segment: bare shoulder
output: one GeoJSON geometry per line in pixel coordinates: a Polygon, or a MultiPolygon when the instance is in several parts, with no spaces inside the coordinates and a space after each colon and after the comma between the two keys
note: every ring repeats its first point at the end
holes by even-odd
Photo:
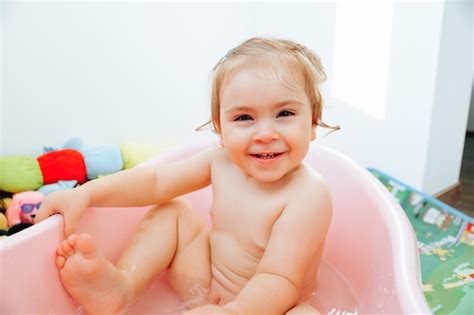
{"type": "Polygon", "coordinates": [[[208,155],[212,170],[216,170],[221,169],[225,166],[233,163],[224,151],[224,150],[216,146],[211,146],[213,147],[207,148],[205,154],[207,154],[208,155]]]}
{"type": "Polygon", "coordinates": [[[201,155],[201,156],[206,158],[210,161],[212,161],[212,159],[214,159],[219,155],[221,150],[217,147],[213,145],[213,146],[206,148],[198,152],[196,155],[201,155]]]}
{"type": "Polygon", "coordinates": [[[287,208],[293,212],[293,215],[299,215],[303,218],[307,219],[311,218],[318,221],[319,225],[329,225],[332,215],[332,199],[329,187],[324,178],[315,170],[309,166],[303,164],[302,168],[297,177],[291,184],[289,188],[289,192],[287,202],[287,208]]]}
{"type": "Polygon", "coordinates": [[[224,150],[216,146],[209,147],[211,148],[206,149],[208,155],[212,157],[212,161],[215,162],[220,162],[227,161],[229,160],[224,150]]]}

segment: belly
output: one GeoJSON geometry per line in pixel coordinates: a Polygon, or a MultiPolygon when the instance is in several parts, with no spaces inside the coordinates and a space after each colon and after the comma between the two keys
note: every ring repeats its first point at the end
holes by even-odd
{"type": "Polygon", "coordinates": [[[211,267],[212,275],[211,290],[219,295],[222,305],[232,300],[255,274],[261,257],[261,251],[256,245],[252,248],[253,246],[241,242],[237,242],[236,238],[224,233],[211,231],[209,238],[211,250],[211,267]]]}
{"type": "MultiPolygon", "coordinates": [[[[209,238],[211,250],[211,268],[212,274],[211,291],[219,296],[220,300],[219,304],[223,305],[233,300],[242,289],[255,274],[264,251],[256,244],[253,246],[242,242],[238,242],[235,237],[224,233],[211,231],[209,238]]],[[[316,285],[316,276],[319,263],[319,256],[311,264],[306,274],[306,278],[301,293],[301,301],[305,301],[309,299],[313,296],[316,285]]]]}

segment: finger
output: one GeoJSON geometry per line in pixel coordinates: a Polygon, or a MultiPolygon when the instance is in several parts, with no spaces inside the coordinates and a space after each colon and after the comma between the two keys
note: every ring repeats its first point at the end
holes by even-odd
{"type": "Polygon", "coordinates": [[[68,214],[70,215],[64,217],[64,234],[66,238],[73,234],[75,234],[77,225],[78,225],[80,218],[80,213],[76,211],[71,211],[73,212],[68,214]],[[79,214],[74,214],[77,213],[79,214]]]}
{"type": "Polygon", "coordinates": [[[74,228],[72,223],[69,222],[69,224],[65,219],[64,221],[64,234],[65,238],[69,237],[71,235],[75,234],[75,228],[74,228]]]}
{"type": "Polygon", "coordinates": [[[46,205],[41,205],[41,206],[36,215],[34,220],[35,224],[40,222],[52,215],[58,213],[58,211],[51,208],[46,205]]]}

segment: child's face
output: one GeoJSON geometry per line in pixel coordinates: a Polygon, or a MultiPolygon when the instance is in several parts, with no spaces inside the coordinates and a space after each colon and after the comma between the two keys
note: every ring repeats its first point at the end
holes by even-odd
{"type": "Polygon", "coordinates": [[[282,66],[278,70],[283,81],[275,76],[275,70],[270,66],[262,66],[240,69],[225,82],[220,92],[220,106],[221,143],[231,160],[244,171],[259,181],[266,182],[276,181],[299,166],[306,154],[311,140],[314,140],[316,125],[312,123],[312,114],[309,101],[302,85],[286,73],[287,66],[282,66]]]}

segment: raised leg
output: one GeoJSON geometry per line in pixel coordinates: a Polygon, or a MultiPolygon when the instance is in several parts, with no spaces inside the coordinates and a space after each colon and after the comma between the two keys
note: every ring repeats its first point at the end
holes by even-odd
{"type": "Polygon", "coordinates": [[[115,313],[123,309],[135,299],[161,271],[171,266],[171,283],[184,298],[188,297],[185,292],[191,292],[191,288],[197,283],[208,288],[210,281],[209,246],[207,240],[207,235],[198,218],[185,201],[179,199],[175,199],[157,207],[151,208],[140,223],[138,228],[127,248],[123,253],[116,266],[108,262],[97,249],[90,236],[83,234],[78,236],[74,235],[62,242],[57,251],[57,264],[63,284],[72,297],[83,306],[86,311],[91,314],[104,314],[115,313]],[[188,278],[192,269],[185,267],[184,257],[188,253],[194,253],[190,262],[193,266],[192,277],[188,278]],[[106,292],[108,297],[104,299],[103,295],[97,292],[106,292]]]}
{"type": "Polygon", "coordinates": [[[211,270],[208,234],[196,211],[192,209],[184,199],[175,199],[163,205],[150,210],[140,224],[137,231],[116,265],[120,269],[125,271],[133,278],[135,296],[142,292],[157,274],[169,267],[170,271],[169,281],[182,298],[186,301],[196,296],[195,291],[199,288],[209,290],[211,278],[211,270]]]}

